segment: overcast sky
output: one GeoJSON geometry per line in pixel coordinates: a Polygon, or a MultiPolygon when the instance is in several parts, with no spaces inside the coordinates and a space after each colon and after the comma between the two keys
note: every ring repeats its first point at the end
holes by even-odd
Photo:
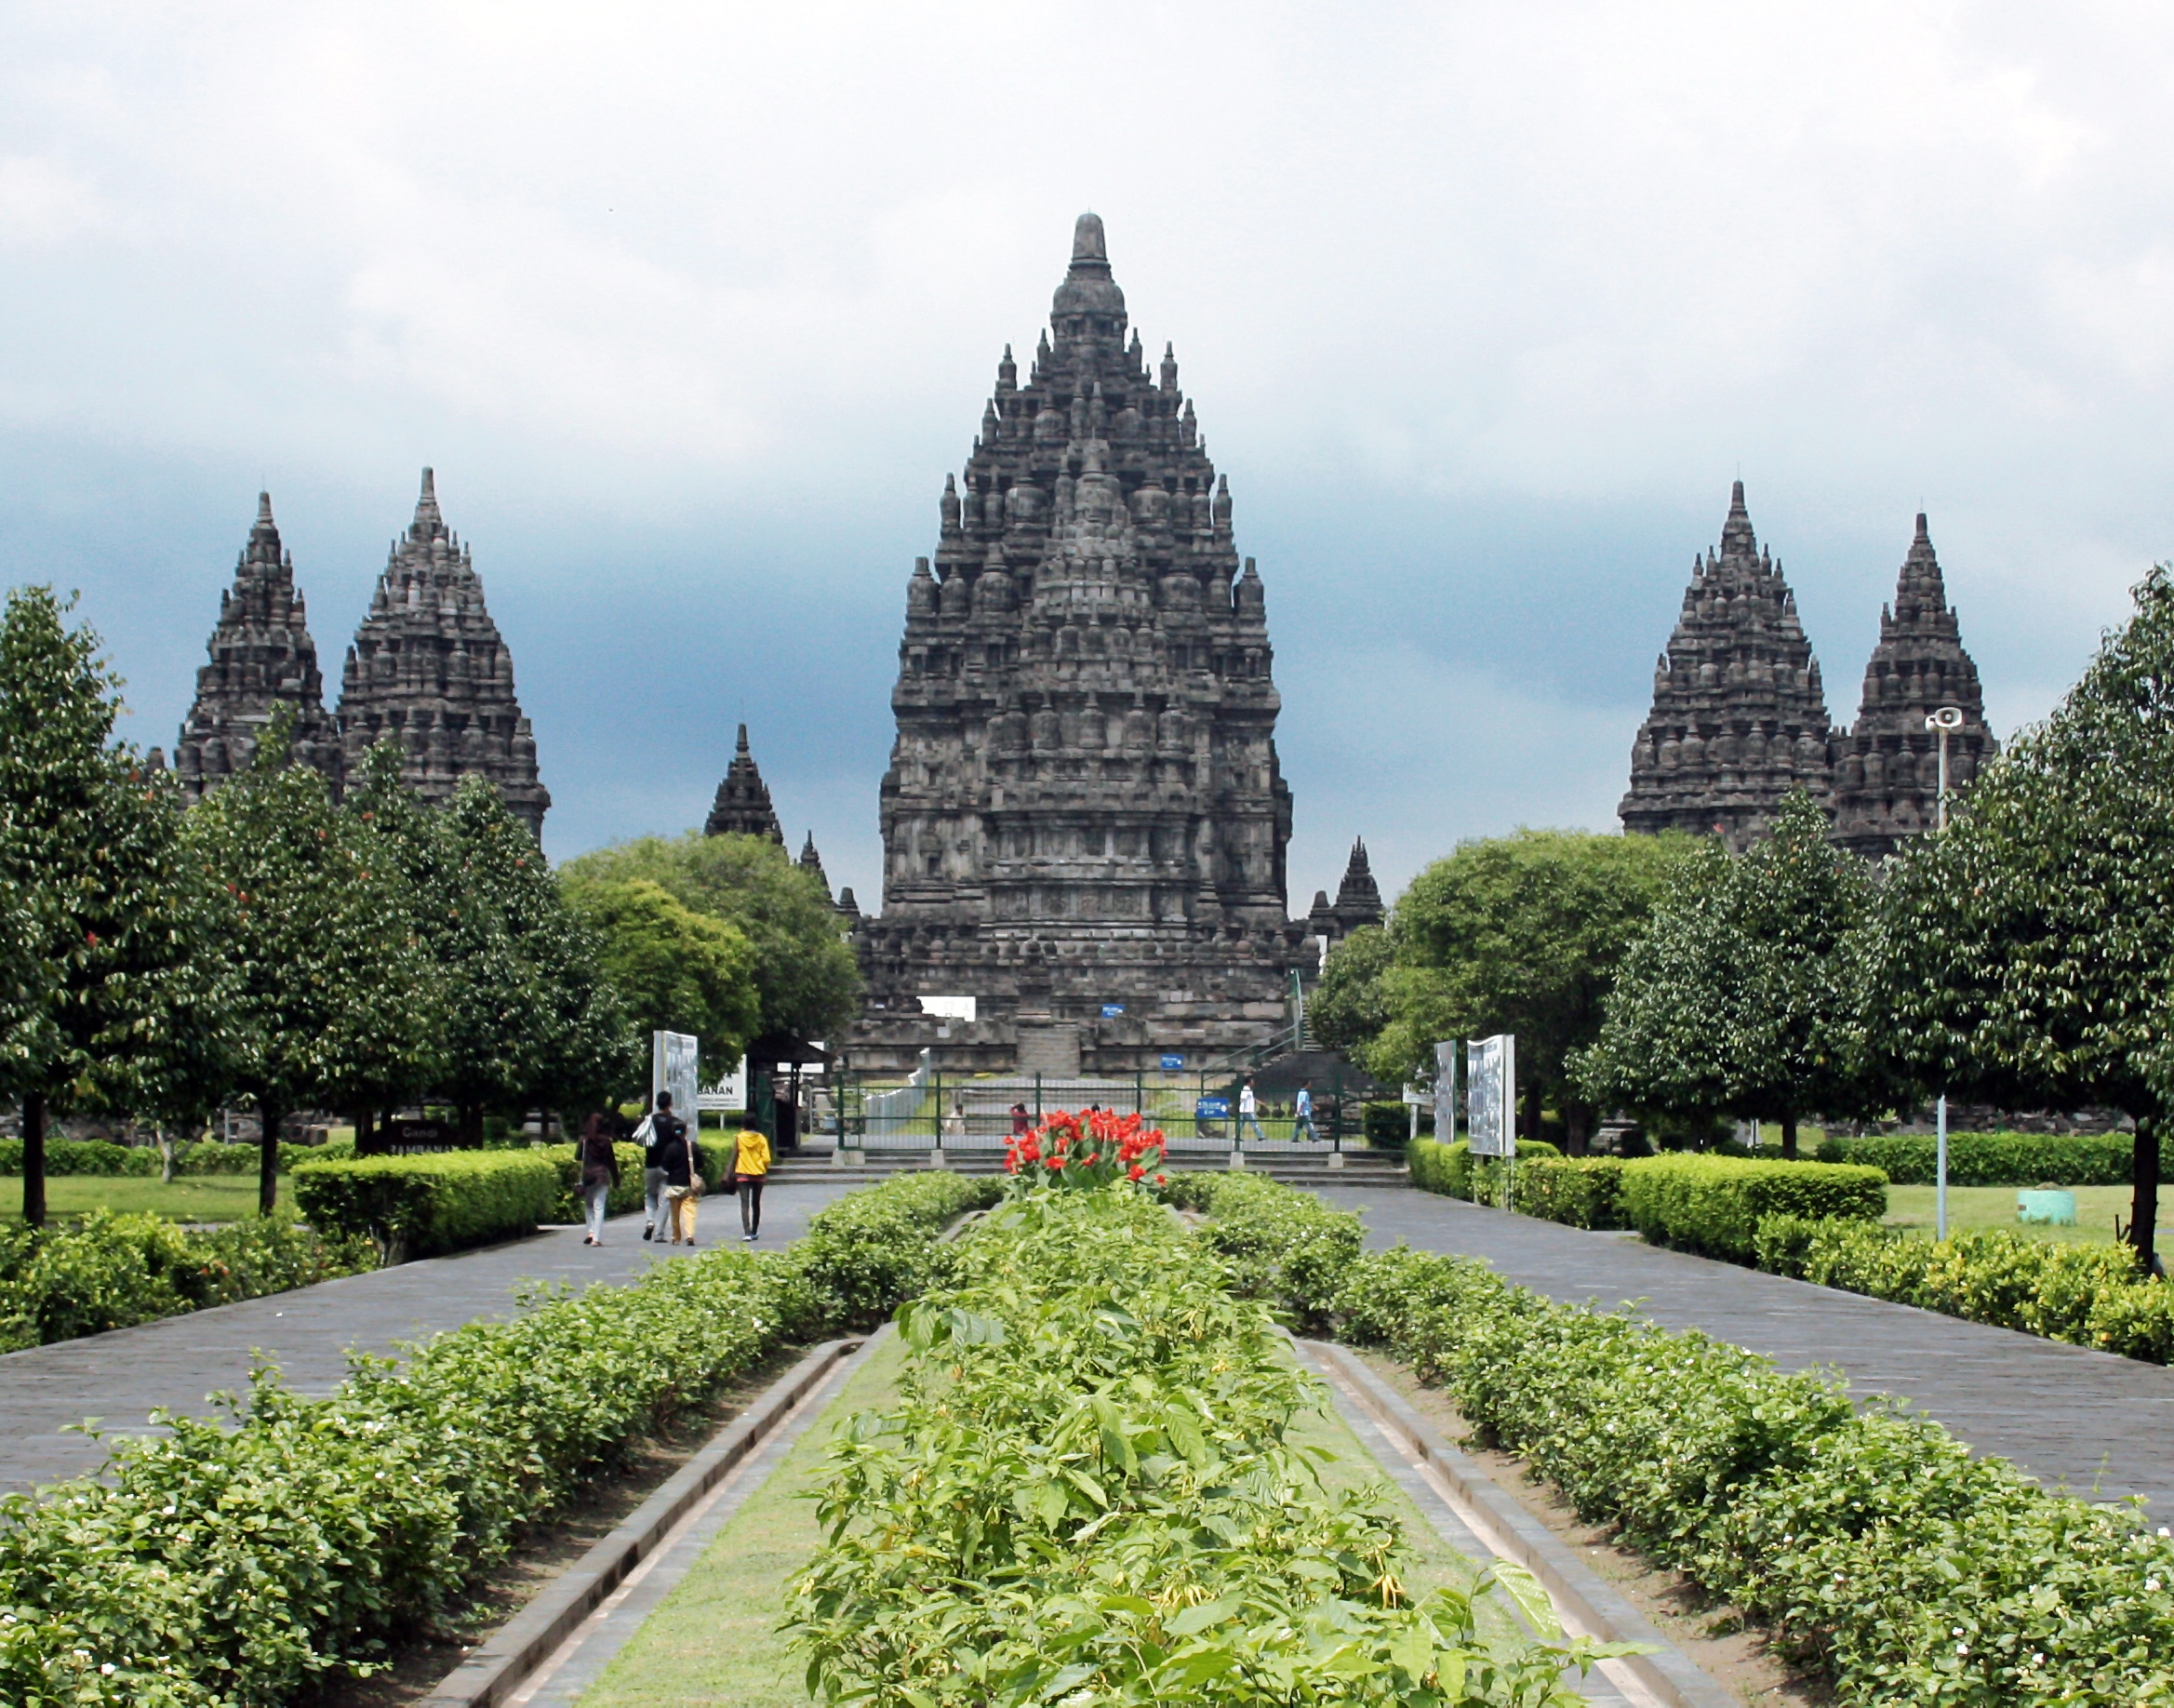
{"type": "Polygon", "coordinates": [[[1922,505],[2002,735],[2051,708],[2152,560],[2174,553],[2174,151],[2167,146],[2174,13],[2164,6],[1767,5],[1094,6],[33,5],[0,9],[0,570],[76,588],[128,684],[130,739],[170,746],[260,486],[270,487],[331,680],[426,461],[482,575],[539,737],[554,856],[700,821],[743,717],[794,846],[812,827],[834,879],[878,893],[877,804],[906,576],[934,544],[943,473],[964,463],[1003,344],[1032,351],[1081,209],[1101,213],[1135,326],[1176,353],[1267,590],[1295,818],[1292,903],[1333,884],[1358,833],[1390,890],[1460,838],[1528,823],[1612,828],[1629,751],[1695,553],[1714,542],[1740,472],[1760,537],[1782,558],[1843,722],[1922,505]]]}

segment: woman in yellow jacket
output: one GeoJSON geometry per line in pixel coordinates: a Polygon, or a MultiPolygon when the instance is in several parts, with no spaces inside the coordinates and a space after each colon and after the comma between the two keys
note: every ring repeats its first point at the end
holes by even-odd
{"type": "Polygon", "coordinates": [[[762,1191],[771,1161],[770,1148],[767,1136],[756,1130],[742,1130],[738,1136],[733,1169],[737,1194],[740,1200],[744,1242],[754,1242],[759,1234],[762,1191]]]}

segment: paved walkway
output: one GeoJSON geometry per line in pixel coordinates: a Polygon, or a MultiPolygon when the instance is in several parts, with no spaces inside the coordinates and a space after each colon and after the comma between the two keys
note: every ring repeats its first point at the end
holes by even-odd
{"type": "Polygon", "coordinates": [[[1634,1235],[1586,1232],[1412,1190],[1329,1187],[1319,1192],[1326,1202],[1362,1214],[1373,1248],[1395,1244],[1485,1258],[1506,1278],[1554,1298],[1613,1304],[1635,1300],[1651,1318],[1671,1328],[1692,1328],[1772,1356],[1786,1368],[1825,1365],[1839,1368],[1856,1393],[1903,1396],[1980,1451],[2007,1458],[2044,1481],[2092,1499],[2145,1495],[2160,1517],[2174,1512],[2174,1370],[1647,1246],[1634,1235]]]}
{"type": "MultiPolygon", "coordinates": [[[[373,1351],[507,1312],[514,1287],[523,1280],[624,1282],[686,1249],[644,1243],[636,1215],[611,1220],[602,1248],[585,1247],[580,1228],[553,1229],[500,1246],[412,1263],[149,1324],[0,1356],[0,1492],[21,1490],[99,1468],[105,1453],[94,1441],[65,1430],[96,1416],[111,1433],[143,1433],[153,1408],[201,1413],[210,1392],[246,1390],[250,1365],[260,1352],[300,1393],[328,1394],[345,1375],[347,1348],[373,1351]]],[[[813,1212],[853,1187],[842,1182],[778,1184],[765,1191],[763,1248],[776,1249],[800,1236],[813,1212]]],[[[704,1249],[740,1242],[738,1204],[719,1194],[705,1201],[700,1213],[704,1249]]]]}

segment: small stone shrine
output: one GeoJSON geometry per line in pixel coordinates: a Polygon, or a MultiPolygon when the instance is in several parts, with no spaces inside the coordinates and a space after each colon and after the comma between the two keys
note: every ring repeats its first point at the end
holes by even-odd
{"type": "Polygon", "coordinates": [[[233,584],[221,594],[220,617],[207,644],[208,662],[198,668],[196,696],[174,746],[173,768],[185,803],[193,805],[233,775],[247,769],[275,706],[284,701],[296,709],[291,748],[297,760],[321,770],[340,787],[342,754],[332,719],[325,711],[316,649],[307,625],[304,599],[295,584],[291,556],[284,552],[268,493],[260,493],[257,516],[236,567],[233,584]]]}
{"type": "Polygon", "coordinates": [[[464,776],[480,775],[495,784],[510,810],[539,836],[551,796],[539,780],[534,733],[516,699],[511,656],[488,611],[470,552],[446,526],[435,497],[433,472],[425,468],[413,522],[393,543],[368,612],[347,654],[338,717],[347,767],[353,773],[372,744],[390,734],[407,749],[406,782],[432,805],[449,798],[464,776]]]}
{"type": "Polygon", "coordinates": [[[852,1066],[875,1073],[913,1068],[942,1023],[920,1012],[920,996],[975,996],[978,1019],[943,1024],[946,1070],[1132,1073],[1175,1051],[1194,1061],[1262,1040],[1281,1020],[1291,970],[1314,965],[1306,923],[1288,920],[1285,864],[1292,806],[1275,752],[1276,695],[1261,577],[1235,550],[1229,484],[1213,469],[1169,350],[1152,371],[1111,270],[1100,220],[1077,220],[1070,266],[1024,383],[1007,347],[962,479],[946,476],[936,556],[914,565],[893,701],[898,734],[879,800],[885,861],[883,907],[858,933],[869,1003],[848,1050],[852,1066]]]}
{"type": "Polygon", "coordinates": [[[1998,748],[1984,722],[1982,693],[1976,665],[1960,642],[1957,613],[1947,604],[1942,573],[1928,535],[1927,517],[1919,514],[1914,539],[1901,566],[1894,603],[1882,610],[1880,637],[1866,669],[1860,710],[1853,728],[1834,741],[1834,834],[1836,843],[1870,859],[1894,853],[1901,838],[1936,828],[1939,779],[1938,735],[1927,727],[1927,715],[1946,706],[1964,713],[1964,726],[1948,737],[1950,791],[1967,784],[1998,748]]]}
{"type": "Polygon", "coordinates": [[[1330,902],[1326,891],[1317,891],[1307,919],[1313,935],[1319,941],[1324,958],[1330,948],[1363,926],[1381,924],[1386,913],[1362,839],[1355,839],[1334,903],[1330,902]]]}
{"type": "Polygon", "coordinates": [[[1634,742],[1629,790],[1618,810],[1626,831],[1650,834],[1671,829],[1717,836],[1734,852],[1762,838],[1774,810],[1790,791],[1802,785],[1825,808],[1831,799],[1830,727],[1820,671],[1780,565],[1757,546],[1740,481],[1736,481],[1719,547],[1697,560],[1678,620],[1655,671],[1653,709],[1634,742]]]}
{"type": "Polygon", "coordinates": [[[747,725],[739,725],[736,752],[717,789],[703,832],[709,835],[734,834],[764,836],[783,847],[785,839],[767,785],[751,754],[747,725]]]}

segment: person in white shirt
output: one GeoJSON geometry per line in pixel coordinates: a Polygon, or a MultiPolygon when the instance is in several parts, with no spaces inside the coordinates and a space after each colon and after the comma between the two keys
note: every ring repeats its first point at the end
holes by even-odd
{"type": "Polygon", "coordinates": [[[1312,1140],[1316,1137],[1313,1121],[1313,1102],[1310,1090],[1310,1082],[1302,1082],[1297,1092],[1293,1137],[1294,1141],[1300,1139],[1312,1140]]]}
{"type": "Polygon", "coordinates": [[[1243,1081],[1239,1095],[1237,1134],[1242,1142],[1247,1127],[1250,1126],[1255,1138],[1265,1143],[1266,1137],[1259,1123],[1256,1093],[1253,1079],[1249,1076],[1243,1081]]]}

